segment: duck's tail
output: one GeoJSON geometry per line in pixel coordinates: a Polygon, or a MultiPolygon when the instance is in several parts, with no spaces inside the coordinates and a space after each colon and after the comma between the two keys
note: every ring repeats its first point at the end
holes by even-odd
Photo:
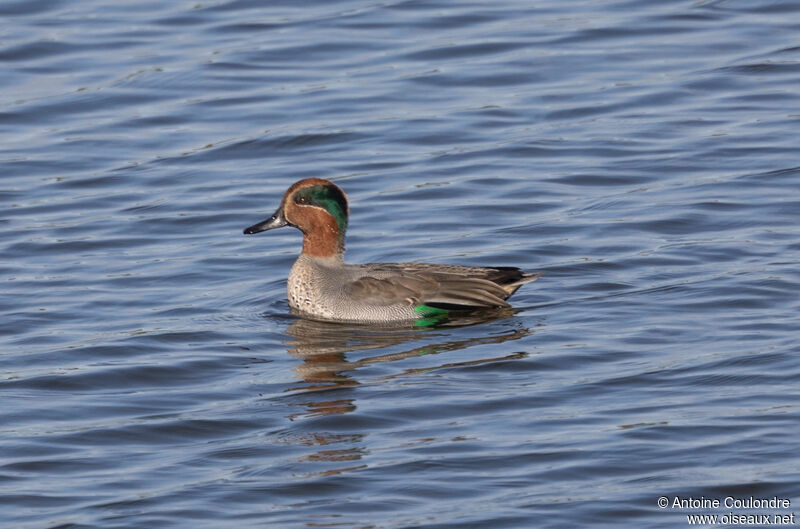
{"type": "Polygon", "coordinates": [[[543,275],[542,273],[523,273],[521,277],[509,283],[498,285],[506,292],[508,297],[512,296],[521,286],[527,283],[534,281],[543,275]]]}

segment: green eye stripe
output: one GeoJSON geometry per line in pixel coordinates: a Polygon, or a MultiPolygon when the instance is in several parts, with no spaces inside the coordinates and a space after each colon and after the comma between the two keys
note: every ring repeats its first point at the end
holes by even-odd
{"type": "Polygon", "coordinates": [[[294,194],[294,203],[316,206],[326,210],[336,220],[340,233],[344,233],[348,224],[347,205],[345,197],[338,189],[330,186],[319,185],[300,189],[294,194]],[[305,198],[305,203],[301,202],[301,198],[305,198]]]}

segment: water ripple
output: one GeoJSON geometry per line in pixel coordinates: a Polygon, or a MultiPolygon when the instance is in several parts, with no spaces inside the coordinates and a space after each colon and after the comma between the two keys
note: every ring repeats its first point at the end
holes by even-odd
{"type": "Polygon", "coordinates": [[[463,527],[664,526],[685,525],[687,510],[657,508],[657,497],[796,497],[797,348],[800,242],[796,131],[800,48],[791,42],[800,10],[794,1],[740,1],[571,3],[328,2],[270,5],[244,0],[190,3],[47,1],[4,3],[0,108],[0,393],[0,510],[13,527],[308,527],[463,527]],[[273,212],[290,182],[312,176],[335,179],[352,199],[347,258],[354,262],[409,260],[520,267],[546,274],[514,295],[513,308],[426,330],[337,325],[308,321],[290,314],[284,279],[301,245],[301,233],[288,229],[245,238],[240,231],[273,212]]]}

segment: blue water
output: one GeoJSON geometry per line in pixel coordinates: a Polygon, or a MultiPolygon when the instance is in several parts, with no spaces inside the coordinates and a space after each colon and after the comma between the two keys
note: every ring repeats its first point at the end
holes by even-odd
{"type": "Polygon", "coordinates": [[[565,2],[330,1],[269,3],[240,0],[201,2],[0,1],[0,527],[20,529],[157,528],[378,528],[685,527],[691,514],[800,514],[800,358],[800,3],[781,0],[565,2]],[[513,296],[514,311],[496,318],[422,330],[372,328],[305,321],[289,314],[285,278],[300,248],[300,233],[287,229],[246,238],[240,231],[271,214],[288,184],[309,176],[334,179],[351,197],[348,261],[417,261],[516,266],[545,275],[513,296]],[[791,508],[659,508],[658,498],[782,498],[791,508]]]}

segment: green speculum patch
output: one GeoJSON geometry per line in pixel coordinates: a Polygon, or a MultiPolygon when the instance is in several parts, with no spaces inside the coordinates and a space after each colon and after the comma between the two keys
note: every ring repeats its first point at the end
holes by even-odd
{"type": "Polygon", "coordinates": [[[441,322],[447,319],[450,311],[446,309],[424,305],[419,305],[413,309],[417,316],[414,326],[430,326],[441,322]]]}
{"type": "Polygon", "coordinates": [[[304,197],[308,200],[307,204],[325,209],[335,220],[339,229],[340,234],[344,234],[346,230],[348,221],[347,208],[347,201],[343,194],[336,188],[329,186],[318,185],[299,190],[295,195],[294,199],[296,203],[300,203],[299,198],[304,197]]]}

